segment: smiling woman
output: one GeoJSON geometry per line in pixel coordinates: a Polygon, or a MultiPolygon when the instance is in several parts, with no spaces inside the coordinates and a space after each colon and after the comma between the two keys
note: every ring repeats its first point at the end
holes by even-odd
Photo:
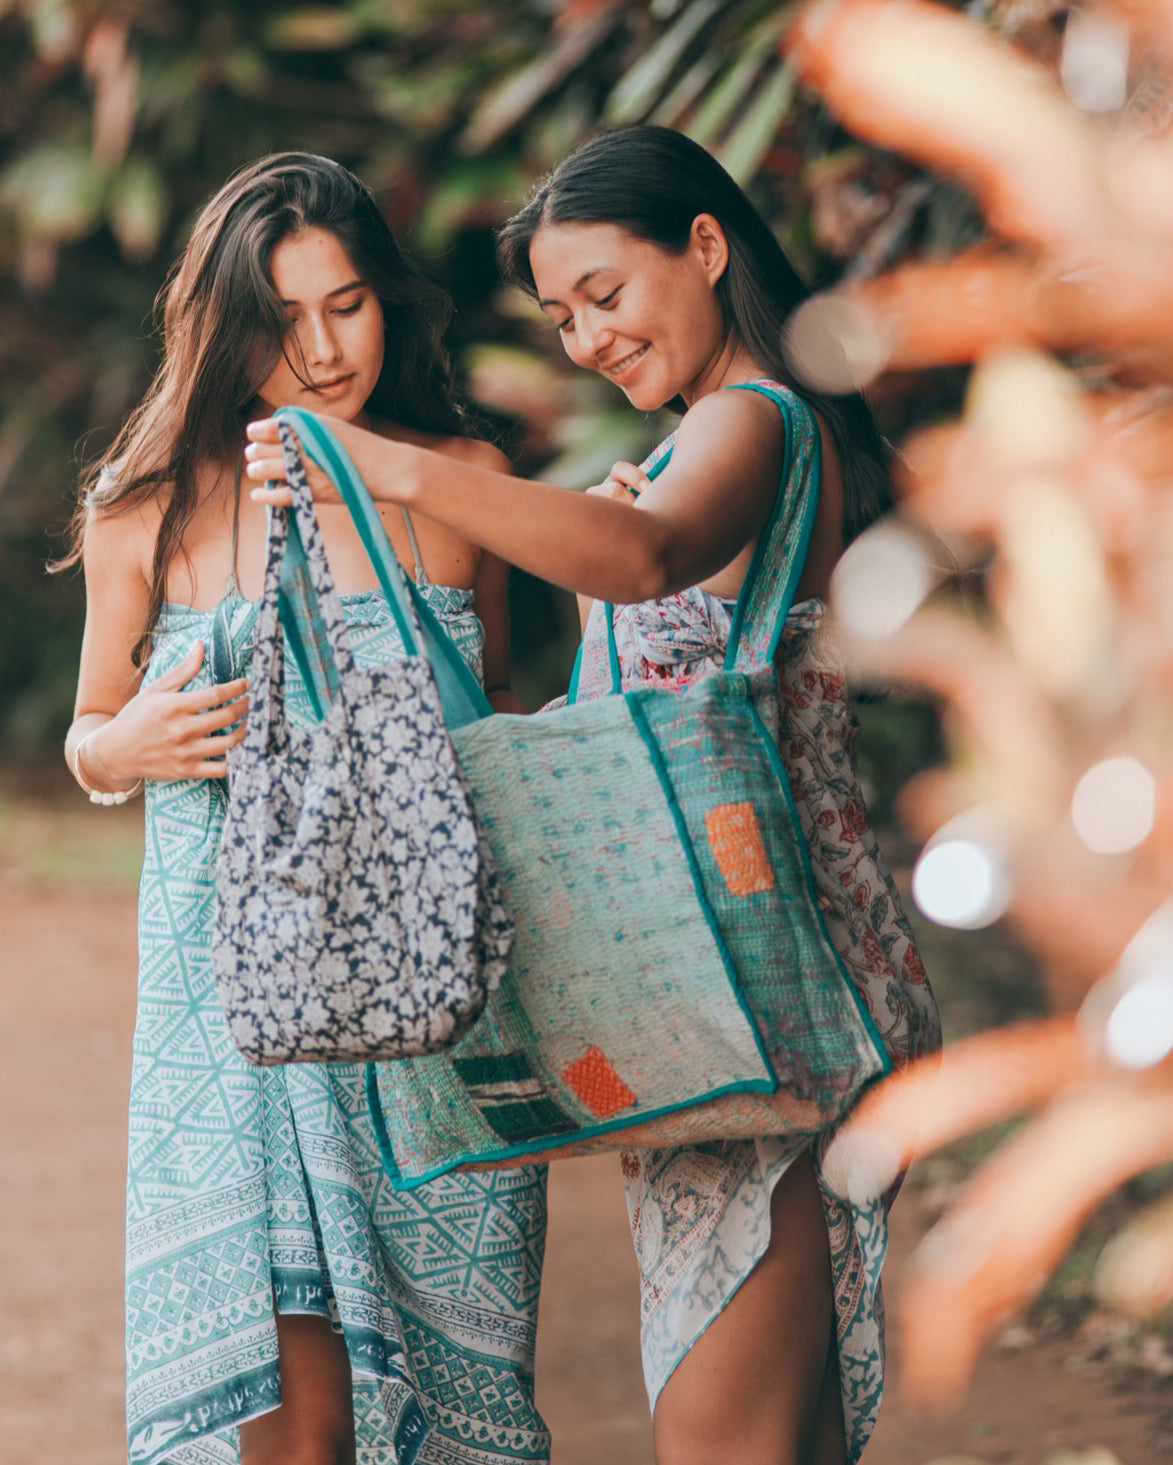
{"type": "Polygon", "coordinates": [[[677,257],[615,225],[604,223],[569,223],[537,231],[530,247],[529,264],[542,289],[539,302],[559,331],[567,354],[577,365],[600,372],[621,387],[635,407],[650,412],[678,393],[691,403],[705,394],[731,370],[744,372],[754,365],[744,345],[726,331],[714,287],[728,267],[729,247],[723,231],[711,215],[701,214],[693,221],[684,250],[677,257]],[[594,261],[586,271],[578,273],[583,259],[594,261]],[[710,342],[722,343],[715,353],[710,342]]]}
{"type": "MultiPolygon", "coordinates": [[[[128,1439],[134,1465],[195,1460],[263,1465],[432,1460],[458,1465],[543,1465],[549,1437],[533,1405],[533,1351],[545,1216],[544,1176],[456,1177],[408,1197],[395,1195],[382,1173],[358,1063],[252,1069],[231,1044],[210,964],[215,876],[224,817],[225,752],[242,740],[267,518],[240,487],[247,417],[291,403],[436,452],[444,463],[507,467],[497,450],[468,439],[440,341],[449,303],[401,253],[369,192],[341,166],[310,154],[278,154],[239,173],[204,208],[165,295],[163,363],[146,399],[91,476],[77,525],[87,584],[87,615],[76,710],[65,753],[79,784],[100,800],[122,800],[146,785],[146,850],[141,891],[138,1014],[131,1091],[127,1250],[128,1439]]],[[[393,548],[474,673],[486,672],[499,706],[509,703],[505,566],[451,530],[386,506],[382,518],[393,548]]],[[[319,523],[359,666],[381,666],[404,649],[348,512],[324,507],[319,523]]],[[[286,706],[294,720],[310,720],[309,697],[292,667],[286,673],[286,706]]]]}
{"type": "MultiPolygon", "coordinates": [[[[454,471],[434,454],[339,423],[337,433],[377,501],[408,506],[535,574],[578,592],[587,612],[575,691],[580,701],[641,687],[677,692],[722,669],[739,636],[759,637],[776,670],[784,721],[777,743],[809,852],[812,887],[831,939],[889,1061],[900,1065],[940,1041],[936,1009],[896,894],[869,826],[853,763],[855,731],[841,660],[823,625],[826,585],[841,548],[890,504],[886,450],[860,397],[832,400],[804,393],[788,377],[780,342],[789,315],[808,294],[766,226],[727,172],[690,139],[658,127],[634,127],[596,136],[557,167],[499,236],[503,271],[540,301],[573,361],[612,380],[641,411],[671,406],[684,413],[678,429],[643,465],[617,464],[606,482],[583,495],[467,464],[454,471]],[[742,594],[746,581],[771,587],[767,598],[742,594]]],[[[626,1152],[623,1167],[643,1287],[642,1338],[658,1465],[834,1465],[857,1461],[871,1434],[884,1385],[880,1272],[887,1244],[884,1198],[859,1205],[834,1189],[821,1161],[830,1135],[744,1140],[744,1128],[721,1143],[626,1152]]],[[[249,424],[248,471],[261,501],[287,501],[276,423],[249,424]]],[[[333,485],[308,464],[314,494],[329,503],[333,485]]],[[[810,1060],[797,1040],[780,1083],[810,1060]]],[[[860,1086],[840,1073],[842,1092],[854,1098],[860,1086]]]]}

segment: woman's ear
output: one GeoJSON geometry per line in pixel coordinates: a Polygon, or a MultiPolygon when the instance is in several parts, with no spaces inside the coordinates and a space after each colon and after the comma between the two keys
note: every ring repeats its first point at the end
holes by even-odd
{"type": "Polygon", "coordinates": [[[695,218],[691,227],[690,246],[694,251],[711,286],[715,286],[723,275],[728,265],[730,252],[728,241],[724,229],[713,215],[704,212],[695,218]]]}

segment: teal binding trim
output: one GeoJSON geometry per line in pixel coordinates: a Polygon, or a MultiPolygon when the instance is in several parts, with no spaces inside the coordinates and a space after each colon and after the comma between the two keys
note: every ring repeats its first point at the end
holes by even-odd
{"type": "Polygon", "coordinates": [[[303,409],[283,408],[276,415],[293,425],[306,452],[332,479],[350,513],[365,548],[372,562],[408,655],[419,655],[413,619],[406,608],[409,601],[406,578],[391,549],[377,511],[349,456],[317,416],[303,409]]]}
{"type": "Polygon", "coordinates": [[[385,1171],[396,1189],[412,1187],[405,1184],[394,1153],[387,1127],[377,1080],[376,1063],[368,1062],[365,1066],[365,1086],[368,1110],[376,1138],[377,1145],[385,1171]]]}
{"type": "MultiPolygon", "coordinates": [[[[728,670],[736,669],[736,655],[750,598],[768,553],[784,500],[784,490],[793,467],[794,451],[794,424],[792,403],[780,393],[760,382],[733,385],[727,389],[752,391],[774,402],[782,412],[786,428],[786,448],[778,492],[769,518],[759,537],[735,610],[724,666],[728,670]]],[[[768,659],[772,662],[805,562],[816,518],[821,486],[821,436],[816,425],[813,446],[811,473],[812,490],[803,505],[796,548],[790,557],[787,578],[779,603],[768,649],[768,659]]]]}
{"type": "Polygon", "coordinates": [[[328,707],[338,698],[340,678],[329,643],[324,633],[317,638],[313,651],[307,641],[297,607],[309,603],[316,608],[317,602],[310,584],[307,558],[295,515],[289,515],[286,547],[281,568],[278,597],[279,617],[291,652],[298,667],[314,717],[319,724],[324,719],[328,707]]]}
{"type": "MultiPolygon", "coordinates": [[[[617,644],[615,640],[613,620],[614,604],[603,602],[602,607],[607,627],[609,664],[612,677],[612,693],[621,693],[621,674],[617,644]]],[[[579,643],[567,699],[569,705],[577,702],[579,679],[585,643],[584,637],[579,643]]],[[[651,482],[659,476],[672,456],[673,449],[671,445],[661,458],[657,459],[647,471],[647,476],[651,482]]],[[[674,441],[675,433],[668,441],[674,441]]]]}
{"type": "Polygon", "coordinates": [[[607,631],[608,657],[612,680],[612,693],[620,693],[622,689],[621,670],[617,644],[614,629],[614,606],[610,603],[604,603],[603,608],[607,631]]]}
{"type": "Polygon", "coordinates": [[[426,654],[436,675],[448,728],[456,728],[494,714],[494,709],[438,618],[405,574],[393,552],[377,510],[351,459],[322,418],[303,409],[284,407],[276,415],[293,424],[308,455],[332,478],[353,518],[409,655],[426,654]]]}
{"type": "MultiPolygon", "coordinates": [[[[411,1191],[452,1171],[486,1162],[495,1165],[508,1160],[552,1151],[629,1127],[635,1122],[649,1122],[731,1094],[748,1092],[771,1093],[779,1088],[776,1080],[772,1085],[763,1080],[748,1079],[713,1089],[684,1103],[645,1110],[627,1111],[625,1115],[613,1120],[584,1126],[570,1133],[540,1138],[505,1148],[495,1148],[463,1156],[456,1167],[451,1164],[438,1166],[410,1180],[405,1179],[391,1156],[389,1174],[393,1187],[399,1191],[411,1191]]],[[[384,1163],[388,1162],[389,1143],[376,1083],[368,1072],[368,1096],[371,1106],[372,1117],[384,1163]]]]}
{"type": "Polygon", "coordinates": [[[579,684],[584,648],[584,642],[581,638],[573,667],[567,697],[567,705],[573,705],[577,702],[579,684]]]}
{"type": "Polygon", "coordinates": [[[661,749],[650,729],[636,693],[627,693],[625,699],[633,724],[644,743],[675,825],[679,841],[687,860],[698,904],[709,927],[732,990],[753,1032],[755,1043],[764,1066],[774,1077],[773,1085],[758,1092],[776,1092],[778,1080],[758,1029],[757,1022],[745,998],[736,969],[704,887],[703,878],[689,831],[674,788],[668,776],[661,749]]]}
{"type": "Polygon", "coordinates": [[[832,953],[837,967],[859,1013],[881,1063],[881,1076],[893,1071],[893,1063],[872,1017],[829,934],[818,899],[809,847],[803,834],[788,773],[776,745],[751,698],[749,709],[787,804],[804,873],[809,901],[827,949],[832,953]]]}

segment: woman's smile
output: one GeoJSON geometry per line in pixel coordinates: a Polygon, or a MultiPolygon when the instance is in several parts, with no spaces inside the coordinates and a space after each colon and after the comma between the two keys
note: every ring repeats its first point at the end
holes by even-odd
{"type": "Polygon", "coordinates": [[[613,380],[620,383],[643,358],[650,349],[650,342],[625,355],[617,361],[601,367],[602,371],[613,380]]]}

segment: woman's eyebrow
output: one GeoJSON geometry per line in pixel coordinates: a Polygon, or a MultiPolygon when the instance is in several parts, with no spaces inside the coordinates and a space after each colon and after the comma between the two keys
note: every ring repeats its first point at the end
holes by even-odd
{"type": "MultiPolygon", "coordinates": [[[[572,287],[572,293],[581,290],[592,278],[613,268],[609,266],[600,266],[587,271],[577,279],[572,287]]],[[[551,305],[563,304],[560,300],[539,298],[539,306],[545,308],[551,305]]]]}
{"type": "MultiPolygon", "coordinates": [[[[328,293],[324,298],[329,300],[357,289],[368,288],[367,281],[356,279],[348,283],[338,287],[328,293]]],[[[280,303],[285,307],[300,305],[300,301],[289,299],[282,299],[280,303]]]]}

